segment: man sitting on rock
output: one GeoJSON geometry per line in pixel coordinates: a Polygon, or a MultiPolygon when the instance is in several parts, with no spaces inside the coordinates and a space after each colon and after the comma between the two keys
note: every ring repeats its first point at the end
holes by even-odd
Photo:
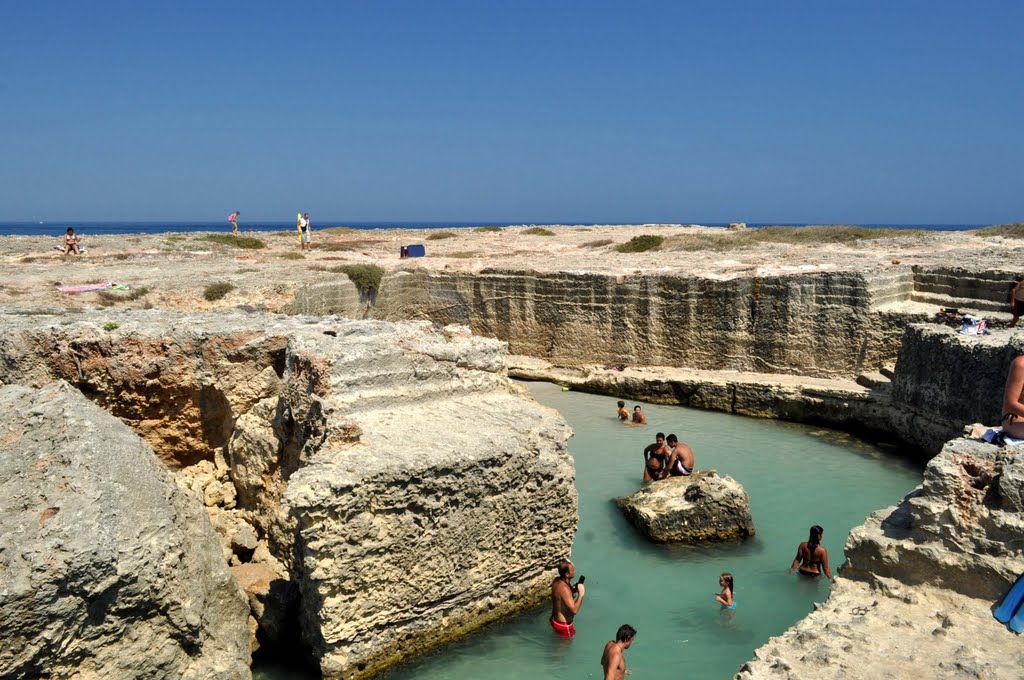
{"type": "Polygon", "coordinates": [[[1007,436],[1019,439],[1024,439],[1024,355],[1016,357],[1011,363],[1004,393],[1003,407],[1002,430],[1007,436]]]}
{"type": "Polygon", "coordinates": [[[669,476],[690,476],[693,472],[695,463],[693,450],[686,444],[679,442],[675,434],[669,434],[666,441],[671,450],[668,462],[668,468],[669,476]]]}

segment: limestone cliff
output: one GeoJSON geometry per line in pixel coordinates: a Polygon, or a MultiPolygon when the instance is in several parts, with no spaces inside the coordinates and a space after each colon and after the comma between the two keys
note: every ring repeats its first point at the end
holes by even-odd
{"type": "Polygon", "coordinates": [[[1010,331],[997,331],[988,336],[967,336],[959,334],[955,329],[935,324],[918,324],[907,328],[901,347],[892,387],[892,400],[900,410],[892,414],[895,428],[903,430],[908,438],[936,451],[949,439],[960,434],[964,425],[975,422],[998,426],[1001,419],[1002,397],[1009,365],[1012,359],[1024,352],[1024,337],[1010,331]]]}
{"type": "Polygon", "coordinates": [[[472,336],[464,327],[435,331],[430,323],[365,322],[242,314],[121,313],[113,325],[100,313],[79,315],[72,323],[59,318],[8,316],[0,327],[0,381],[38,383],[62,376],[143,434],[179,472],[179,485],[203,500],[224,544],[223,553],[245,584],[264,640],[272,640],[298,624],[287,620],[289,585],[301,592],[302,632],[326,677],[363,677],[406,655],[427,649],[545,597],[553,563],[569,552],[577,523],[574,469],[565,444],[570,432],[558,414],[537,404],[507,379],[504,342],[472,336]]]}
{"type": "Polygon", "coordinates": [[[0,558],[0,676],[27,677],[236,679],[249,677],[248,609],[243,596],[222,558],[220,547],[199,502],[176,488],[170,475],[140,438],[65,383],[52,383],[36,391],[15,385],[0,388],[0,558]]]}
{"type": "Polygon", "coordinates": [[[544,358],[558,365],[575,366],[583,363],[679,366],[698,369],[723,369],[818,376],[852,375],[892,360],[898,348],[904,317],[889,315],[880,307],[895,298],[909,299],[914,282],[908,270],[894,273],[814,272],[785,275],[714,278],[648,274],[621,276],[569,272],[549,273],[488,269],[473,274],[419,271],[395,273],[384,278],[371,314],[375,319],[427,319],[440,324],[457,323],[470,326],[475,333],[508,341],[512,353],[544,358]]]}

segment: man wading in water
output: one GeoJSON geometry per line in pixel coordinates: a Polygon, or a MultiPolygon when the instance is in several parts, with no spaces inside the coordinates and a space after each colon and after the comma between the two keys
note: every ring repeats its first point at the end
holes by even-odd
{"type": "Polygon", "coordinates": [[[631,672],[627,670],[624,655],[624,651],[630,648],[636,633],[635,628],[625,623],[617,631],[616,639],[607,643],[602,654],[601,663],[604,670],[603,679],[608,680],[621,680],[631,672]]]}
{"type": "Polygon", "coordinates": [[[580,582],[574,586],[569,582],[575,573],[575,566],[568,560],[562,560],[558,567],[559,576],[553,580],[551,594],[552,610],[550,620],[550,625],[559,636],[565,639],[570,639],[575,635],[574,618],[578,612],[584,597],[585,589],[583,582],[585,577],[581,577],[580,582]]]}

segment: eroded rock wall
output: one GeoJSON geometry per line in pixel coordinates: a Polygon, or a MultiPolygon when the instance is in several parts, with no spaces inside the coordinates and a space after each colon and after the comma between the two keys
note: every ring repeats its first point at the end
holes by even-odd
{"type": "Polygon", "coordinates": [[[999,448],[985,442],[957,439],[951,441],[926,467],[922,486],[910,494],[898,506],[876,512],[851,532],[845,549],[847,561],[842,570],[843,576],[865,580],[872,575],[894,578],[909,585],[928,584],[956,591],[967,596],[995,600],[1007,591],[1024,567],[1024,452],[1017,453],[1018,447],[999,448]]]}
{"type": "Polygon", "coordinates": [[[905,316],[880,316],[878,305],[910,297],[913,281],[909,270],[871,274],[847,272],[818,272],[773,276],[743,276],[727,279],[646,275],[612,276],[583,273],[546,273],[488,270],[473,274],[420,271],[391,274],[383,279],[371,316],[386,319],[427,319],[440,324],[468,324],[476,334],[507,340],[513,353],[543,358],[559,365],[574,366],[584,363],[619,363],[798,374],[809,376],[851,376],[867,368],[873,370],[895,357],[905,316]]]}
{"type": "Polygon", "coordinates": [[[37,390],[13,385],[0,387],[0,607],[0,675],[11,677],[152,678],[249,678],[248,608],[243,595],[224,562],[220,546],[199,502],[176,488],[171,476],[139,437],[65,383],[51,383],[37,390]]]}
{"type": "Polygon", "coordinates": [[[1024,338],[1009,331],[997,331],[988,336],[965,336],[948,327],[934,324],[915,324],[906,330],[896,366],[892,387],[892,399],[897,408],[892,414],[894,428],[903,431],[908,440],[917,442],[933,451],[939,450],[944,442],[960,434],[965,424],[979,422],[989,425],[998,425],[1002,417],[1001,406],[1008,368],[1013,358],[1024,353],[1024,338]]]}
{"type": "Polygon", "coordinates": [[[63,374],[142,433],[181,431],[153,439],[171,452],[163,458],[179,468],[178,484],[203,502],[222,540],[222,561],[230,561],[248,596],[262,635],[272,640],[298,625],[288,618],[290,586],[301,593],[302,631],[326,677],[360,677],[543,599],[557,559],[569,553],[577,523],[574,469],[565,444],[570,432],[558,414],[541,406],[507,379],[505,344],[456,327],[436,331],[430,322],[353,321],[236,313],[182,315],[163,312],[120,313],[115,327],[106,312],[79,314],[73,322],[54,317],[5,316],[0,327],[0,380],[38,382],[63,374]],[[203,439],[205,421],[218,424],[216,440],[203,439]]]}
{"type": "Polygon", "coordinates": [[[212,459],[214,449],[227,446],[237,415],[248,411],[260,400],[278,393],[283,368],[286,336],[267,334],[255,323],[243,328],[196,330],[204,325],[200,316],[194,322],[184,315],[136,313],[128,318],[138,325],[122,329],[105,314],[73,324],[40,317],[37,324],[23,317],[5,317],[5,329],[0,335],[0,382],[39,386],[55,379],[67,381],[140,434],[168,466],[174,469],[212,459]]]}
{"type": "Polygon", "coordinates": [[[326,678],[364,678],[408,654],[431,648],[510,612],[535,604],[546,597],[553,563],[570,549],[577,521],[573,466],[564,442],[570,433],[559,415],[511,391],[503,370],[501,343],[467,335],[457,338],[425,333],[395,338],[369,336],[344,346],[308,336],[295,340],[295,356],[316,356],[309,381],[324,388],[318,393],[327,421],[325,444],[290,480],[283,499],[299,523],[304,616],[310,641],[326,678]],[[356,443],[347,440],[354,425],[361,433],[356,443]]]}

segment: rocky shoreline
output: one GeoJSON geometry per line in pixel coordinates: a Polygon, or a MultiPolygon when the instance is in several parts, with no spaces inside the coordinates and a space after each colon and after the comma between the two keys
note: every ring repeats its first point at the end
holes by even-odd
{"type": "MultiPolygon", "coordinates": [[[[922,488],[852,533],[838,586],[826,605],[758,651],[737,677],[880,677],[895,669],[925,668],[931,677],[1015,677],[1014,637],[984,612],[1023,568],[1024,512],[1015,456],[989,445],[952,440],[968,422],[997,422],[1007,363],[1024,349],[1024,337],[1006,328],[1003,308],[1012,271],[1024,270],[1024,253],[1013,239],[969,233],[914,234],[853,243],[722,245],[723,231],[678,225],[556,228],[548,235],[517,229],[437,232],[317,232],[313,253],[297,254],[291,234],[253,234],[265,246],[251,251],[191,233],[89,238],[89,258],[52,256],[35,238],[4,237],[4,265],[14,273],[0,284],[0,382],[9,400],[86,398],[98,406],[82,431],[105,431],[79,445],[93,457],[113,440],[175,474],[163,494],[209,517],[214,549],[234,576],[231,644],[135,651],[115,662],[103,635],[81,652],[100,674],[152,658],[186,678],[216,667],[226,677],[246,677],[249,650],[301,630],[306,650],[327,677],[366,678],[406,654],[422,651],[542,599],[553,556],[567,554],[575,532],[575,492],[565,421],[523,395],[508,376],[550,380],[584,391],[825,425],[903,441],[908,455],[932,456],[922,488]],[[966,337],[932,319],[941,304],[985,314],[996,330],[986,337],[966,337]],[[479,455],[459,414],[472,407],[488,437],[495,456],[479,455]],[[657,252],[621,253],[613,248],[646,233],[665,238],[657,252]],[[56,287],[101,281],[125,283],[121,290],[61,294],[56,287]],[[428,258],[399,260],[400,244],[427,242],[428,258]],[[544,533],[516,508],[534,507],[559,531],[544,533]],[[418,450],[409,451],[400,431],[415,428],[418,450]],[[984,655],[964,646],[964,636],[985,640],[984,655]]],[[[0,609],[21,612],[6,641],[23,668],[59,669],[79,658],[27,646],[37,625],[60,625],[0,588],[0,609]]],[[[60,479],[39,478],[20,530],[46,542],[67,517],[60,479]]],[[[26,431],[10,408],[6,449],[16,450],[26,431]]],[[[47,562],[31,578],[72,579],[47,562]]],[[[27,465],[39,446],[59,452],[58,442],[45,439],[18,458],[27,465]]],[[[25,489],[14,484],[0,501],[24,504],[25,489]]],[[[159,625],[145,606],[126,613],[159,625]]]]}

